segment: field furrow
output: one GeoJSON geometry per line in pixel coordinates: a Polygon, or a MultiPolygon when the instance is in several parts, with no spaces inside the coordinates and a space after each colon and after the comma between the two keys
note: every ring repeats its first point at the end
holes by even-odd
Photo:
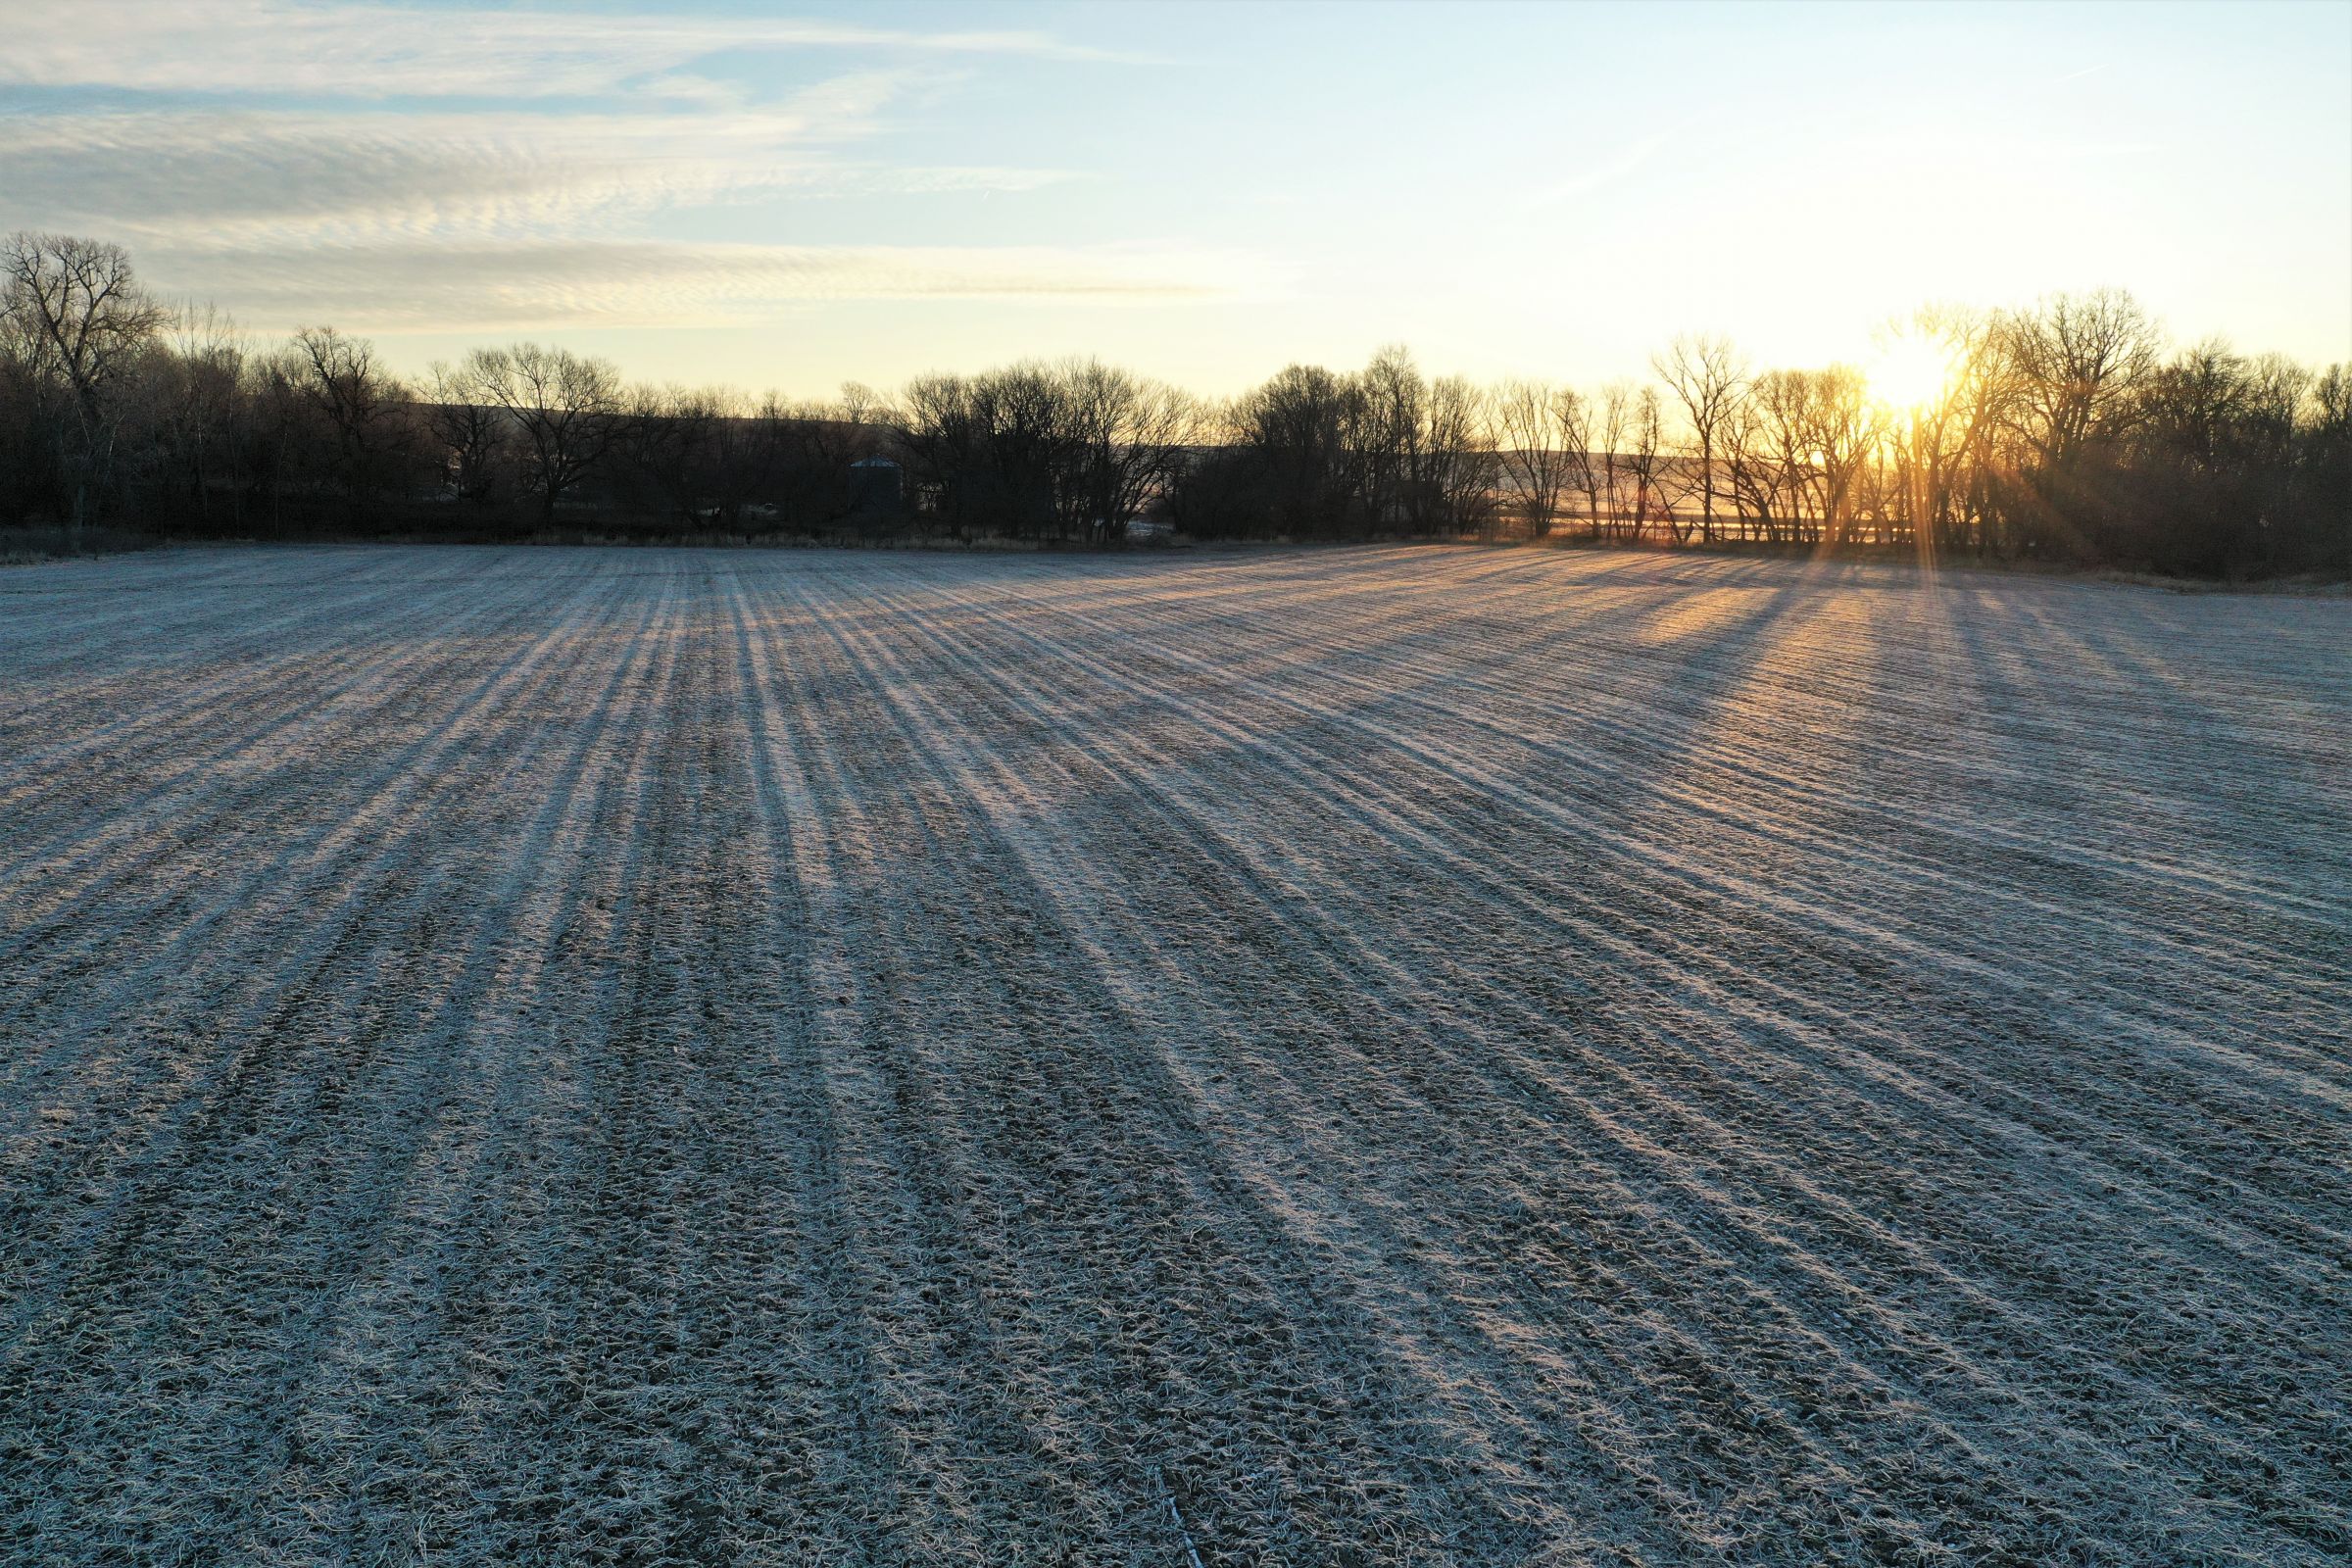
{"type": "Polygon", "coordinates": [[[583,550],[278,549],[168,553],[0,572],[0,1558],[50,1563],[1172,1564],[2315,1563],[2352,1549],[2352,605],[1863,566],[1570,552],[1396,549],[1094,557],[583,550]]]}

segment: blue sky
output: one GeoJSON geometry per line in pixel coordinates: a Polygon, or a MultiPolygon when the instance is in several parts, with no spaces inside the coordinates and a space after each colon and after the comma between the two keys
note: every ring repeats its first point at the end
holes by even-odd
{"type": "Polygon", "coordinates": [[[328,0],[0,0],[0,227],[59,227],[122,239],[159,288],[213,299],[260,333],[321,321],[371,334],[411,368],[475,342],[529,335],[613,356],[635,376],[821,393],[850,377],[889,386],[927,368],[974,368],[1030,354],[1093,352],[1210,392],[1232,391],[1295,359],[1348,365],[1400,340],[1434,369],[1595,381],[1633,372],[1677,329],[1727,330],[1761,359],[1803,364],[1865,356],[1876,325],[1929,299],[1994,305],[2109,283],[2133,290],[2183,340],[2214,332],[2314,361],[2352,356],[2352,4],[2010,6],[751,5],[386,5],[328,0]]]}

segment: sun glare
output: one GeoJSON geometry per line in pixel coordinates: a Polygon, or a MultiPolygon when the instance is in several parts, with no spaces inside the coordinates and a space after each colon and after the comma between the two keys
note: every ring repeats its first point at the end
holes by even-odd
{"type": "Polygon", "coordinates": [[[1887,345],[1867,365],[1866,375],[1873,395],[1891,408],[1908,411],[1928,408],[1937,403],[1948,389],[1952,368],[1949,358],[1938,346],[1916,338],[1902,338],[1887,345]]]}

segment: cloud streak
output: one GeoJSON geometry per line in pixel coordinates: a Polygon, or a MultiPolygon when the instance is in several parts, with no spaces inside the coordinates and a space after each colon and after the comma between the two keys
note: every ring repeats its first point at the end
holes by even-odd
{"type": "Polygon", "coordinates": [[[325,321],[369,332],[750,325],[845,300],[1044,299],[1115,305],[1249,291],[1264,286],[1245,257],[1197,251],[1039,245],[681,243],[681,230],[769,238],[811,198],[935,200],[957,192],[1026,192],[1072,177],[1058,170],[884,160],[860,155],[900,100],[939,81],[943,55],[1100,56],[1027,32],[910,32],[820,22],[655,18],[570,12],[427,13],[396,6],[270,0],[123,0],[94,28],[89,13],[54,6],[24,19],[0,45],[0,84],[114,89],[94,107],[62,110],[37,94],[0,120],[0,224],[86,232],[126,241],[159,289],[217,302],[264,330],[325,321]],[[772,99],[693,74],[698,61],[741,49],[864,49],[880,56],[772,99]],[[750,225],[724,213],[765,207],[750,225]],[[189,92],[221,101],[191,108],[189,92]]]}
{"type": "Polygon", "coordinates": [[[911,31],[818,21],[625,16],[584,11],[431,11],[376,4],[296,4],[283,0],[114,0],[103,8],[61,4],[23,8],[0,42],[0,84],[202,93],[297,95],[371,99],[398,97],[537,98],[601,95],[635,84],[653,85],[700,60],[737,51],[861,50],[940,56],[1019,56],[1070,60],[1119,58],[1032,31],[911,31]]]}
{"type": "Polygon", "coordinates": [[[41,227],[95,228],[131,240],[298,246],[426,239],[612,234],[662,211],[747,200],[765,195],[921,194],[967,190],[1029,191],[1067,177],[1056,171],[977,166],[886,166],[842,157],[833,145],[856,135],[855,122],[789,108],[710,114],[477,115],[232,111],[29,117],[0,122],[0,189],[8,192],[8,221],[41,227]]]}
{"type": "Polygon", "coordinates": [[[199,297],[234,297],[240,310],[279,323],[328,319],[361,331],[547,330],[564,327],[731,326],[786,318],[817,303],[857,300],[990,299],[1142,304],[1239,292],[1260,285],[1247,258],[1211,252],[1158,252],[1126,248],[690,245],[644,241],[333,245],[297,252],[230,247],[158,248],[150,260],[155,276],[199,297]]]}

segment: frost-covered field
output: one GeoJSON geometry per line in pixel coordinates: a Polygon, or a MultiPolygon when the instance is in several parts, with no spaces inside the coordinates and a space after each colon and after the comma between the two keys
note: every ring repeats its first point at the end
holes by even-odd
{"type": "Polygon", "coordinates": [[[308,550],[166,554],[0,573],[0,1559],[28,1563],[1298,1563],[2324,1562],[2352,1543],[2352,603],[1628,555],[1393,551],[1113,560],[635,551],[308,550]]]}

